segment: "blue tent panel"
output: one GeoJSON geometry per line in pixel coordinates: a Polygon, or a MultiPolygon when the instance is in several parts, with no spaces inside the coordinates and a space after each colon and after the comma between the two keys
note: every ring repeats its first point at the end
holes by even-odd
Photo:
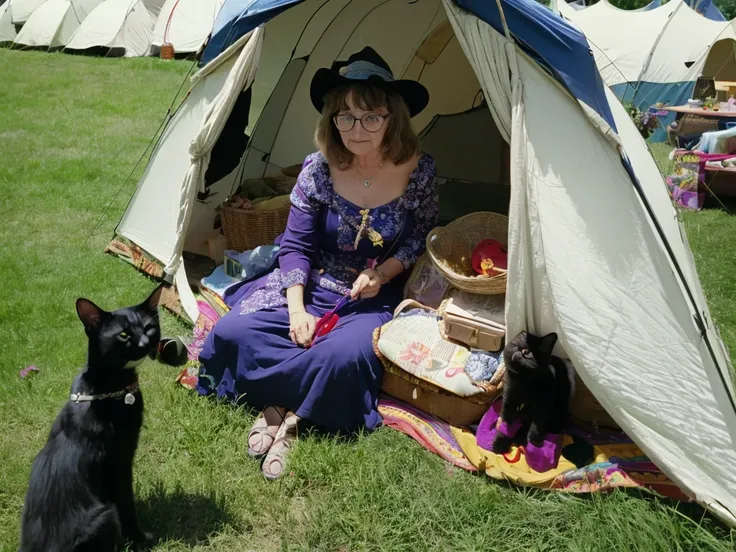
{"type": "MultiPolygon", "coordinates": [[[[577,98],[592,108],[615,130],[615,124],[606,99],[603,86],[590,49],[584,36],[556,14],[534,0],[502,0],[504,13],[511,33],[518,44],[552,74],[577,98]]],[[[239,38],[302,0],[226,0],[216,20],[211,39],[203,53],[202,64],[208,63],[239,38]]],[[[496,3],[489,0],[456,0],[458,5],[486,22],[499,32],[504,32],[496,3]]]]}
{"type": "Polygon", "coordinates": [[[211,38],[201,58],[201,65],[205,65],[243,36],[260,25],[265,23],[287,9],[302,2],[304,0],[226,0],[220,10],[214,24],[211,38]]]}
{"type": "MultiPolygon", "coordinates": [[[[605,94],[603,85],[590,48],[584,35],[546,7],[533,0],[502,0],[502,7],[509,30],[519,45],[523,49],[549,70],[577,98],[593,109],[597,113],[616,131],[615,124],[605,94]]],[[[503,34],[504,30],[496,2],[489,0],[456,0],[457,4],[492,26],[498,32],[503,34]]]]}

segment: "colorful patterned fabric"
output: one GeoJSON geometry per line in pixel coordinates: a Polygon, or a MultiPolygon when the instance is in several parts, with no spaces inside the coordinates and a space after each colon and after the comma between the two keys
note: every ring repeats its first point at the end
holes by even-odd
{"type": "Polygon", "coordinates": [[[450,428],[469,462],[492,478],[509,481],[515,484],[573,493],[586,493],[606,491],[616,488],[638,488],[647,489],[677,500],[690,500],[687,496],[653,464],[635,444],[622,433],[609,432],[595,437],[583,428],[574,425],[563,437],[561,457],[557,467],[545,472],[538,472],[527,465],[524,446],[513,446],[508,453],[499,455],[480,447],[477,442],[474,432],[466,428],[450,428]]]}
{"type": "Polygon", "coordinates": [[[448,424],[429,414],[414,408],[408,404],[383,394],[379,399],[378,410],[383,418],[383,425],[405,433],[414,439],[428,450],[440,456],[445,460],[462,469],[474,472],[478,469],[468,461],[456,440],[448,424]]]}
{"type": "Polygon", "coordinates": [[[105,252],[115,255],[124,260],[143,272],[156,279],[163,278],[163,264],[147,253],[133,242],[122,237],[118,236],[106,247],[105,252]]]}
{"type": "MultiPolygon", "coordinates": [[[[200,315],[193,330],[193,341],[187,346],[188,354],[188,359],[187,363],[181,372],[177,376],[176,381],[185,387],[191,390],[195,389],[198,381],[199,373],[199,362],[198,358],[207,336],[222,315],[205,300],[201,299],[196,301],[200,315]]],[[[223,304],[227,312],[227,307],[223,304]]]]}

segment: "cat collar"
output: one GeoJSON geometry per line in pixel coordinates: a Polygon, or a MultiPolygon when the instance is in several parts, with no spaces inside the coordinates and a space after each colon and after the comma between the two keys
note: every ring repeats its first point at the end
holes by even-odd
{"type": "Polygon", "coordinates": [[[107,399],[117,399],[123,397],[126,405],[131,405],[135,403],[135,398],[134,394],[139,392],[139,386],[137,381],[120,391],[110,393],[95,395],[90,395],[79,393],[74,393],[70,394],[70,400],[76,403],[107,399]]]}

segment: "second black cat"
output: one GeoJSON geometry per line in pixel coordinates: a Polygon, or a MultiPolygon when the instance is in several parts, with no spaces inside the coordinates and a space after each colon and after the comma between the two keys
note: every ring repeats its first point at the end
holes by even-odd
{"type": "MultiPolygon", "coordinates": [[[[528,429],[526,433],[526,441],[540,447],[546,433],[562,433],[568,422],[569,416],[568,412],[570,399],[574,390],[574,374],[569,364],[552,354],[558,335],[552,332],[541,338],[524,331],[505,345],[503,353],[505,369],[501,419],[509,426],[516,422],[521,422],[522,429],[528,429]]],[[[499,431],[493,445],[493,452],[498,454],[508,452],[513,443],[523,443],[524,435],[505,436],[499,431]]]]}

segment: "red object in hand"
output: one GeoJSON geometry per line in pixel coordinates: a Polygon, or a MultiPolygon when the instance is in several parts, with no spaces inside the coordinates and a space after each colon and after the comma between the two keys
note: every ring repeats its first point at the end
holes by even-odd
{"type": "Polygon", "coordinates": [[[307,344],[306,348],[310,348],[317,339],[329,333],[337,324],[340,318],[340,317],[336,312],[352,300],[349,296],[345,296],[338,301],[335,307],[326,313],[316,322],[314,334],[312,340],[307,344]]]}
{"type": "Polygon", "coordinates": [[[473,251],[471,260],[473,268],[478,274],[489,276],[493,276],[501,273],[497,269],[507,270],[507,253],[505,248],[499,241],[492,239],[486,239],[478,243],[473,251]]]}

